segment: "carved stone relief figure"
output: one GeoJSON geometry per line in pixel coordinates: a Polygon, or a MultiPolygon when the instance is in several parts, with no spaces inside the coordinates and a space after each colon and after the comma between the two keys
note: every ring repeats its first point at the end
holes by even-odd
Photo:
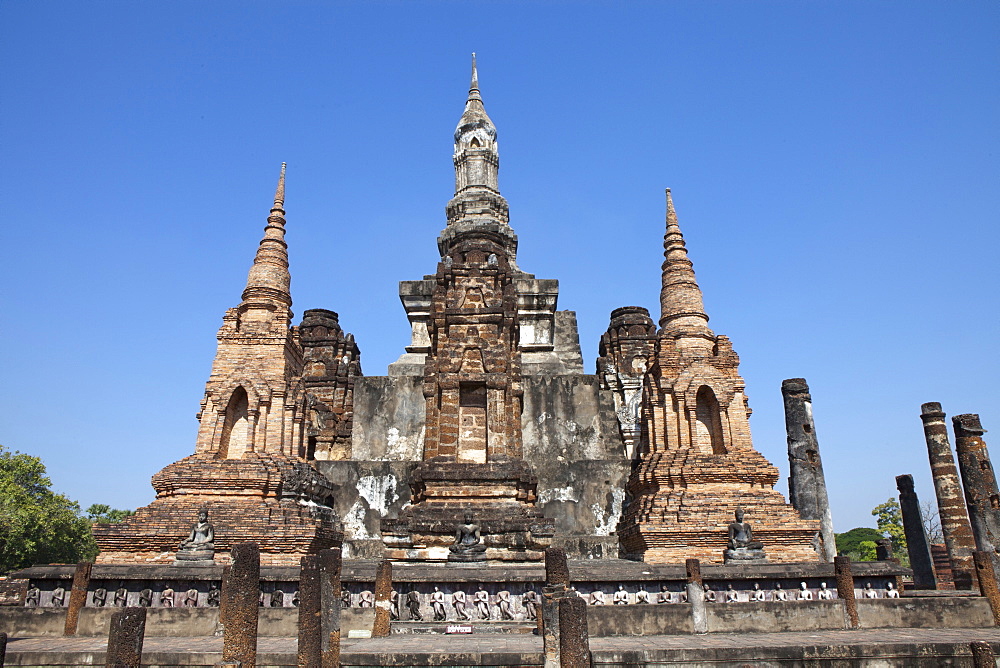
{"type": "Polygon", "coordinates": [[[190,589],[186,591],[185,599],[183,603],[184,607],[198,607],[198,593],[199,593],[197,589],[190,589]]]}
{"type": "Polygon", "coordinates": [[[500,617],[503,620],[513,620],[514,616],[510,592],[502,589],[497,595],[496,599],[500,617]]]}
{"type": "Polygon", "coordinates": [[[487,620],[491,618],[491,613],[489,605],[489,596],[488,592],[481,588],[474,593],[473,601],[476,606],[478,612],[481,619],[487,620]]]}
{"type": "Polygon", "coordinates": [[[407,594],[406,605],[410,615],[410,619],[414,621],[422,621],[422,617],[420,611],[420,607],[419,592],[412,590],[407,594]]]}
{"type": "Polygon", "coordinates": [[[752,591],[750,595],[750,601],[766,601],[765,593],[760,587],[759,583],[754,583],[752,591]]]}
{"type": "Polygon", "coordinates": [[[536,609],[537,599],[537,595],[534,590],[529,590],[522,596],[522,604],[525,609],[526,620],[535,620],[537,617],[536,609]]]}
{"type": "Polygon", "coordinates": [[[826,582],[821,582],[819,591],[817,595],[819,600],[830,600],[834,599],[834,592],[829,589],[826,582]]]}
{"type": "Polygon", "coordinates": [[[459,590],[454,592],[452,595],[452,604],[455,610],[457,619],[465,621],[472,619],[467,607],[467,596],[464,591],[459,590]]]}
{"type": "Polygon", "coordinates": [[[174,607],[174,590],[168,587],[161,592],[160,597],[160,606],[163,607],[170,608],[174,607]]]}
{"type": "Polygon", "coordinates": [[[612,601],[614,605],[628,605],[628,594],[623,585],[619,584],[618,589],[613,595],[613,601],[612,601]]]}
{"type": "Polygon", "coordinates": [[[95,607],[105,607],[107,601],[107,597],[108,593],[107,589],[102,587],[95,590],[92,597],[92,605],[95,607]]]}
{"type": "Polygon", "coordinates": [[[52,593],[51,601],[50,605],[53,607],[61,607],[64,605],[65,595],[65,589],[61,586],[57,586],[52,593]]]}
{"type": "Polygon", "coordinates": [[[430,601],[432,609],[433,617],[434,621],[446,621],[445,596],[436,585],[433,592],[430,597],[430,601]]]}
{"type": "Polygon", "coordinates": [[[359,598],[359,602],[358,607],[363,608],[370,608],[374,607],[374,593],[368,590],[365,590],[360,593],[359,598]]]}
{"type": "Polygon", "coordinates": [[[117,589],[114,595],[113,604],[116,607],[126,607],[127,601],[128,592],[126,588],[122,587],[117,589]]]}
{"type": "Polygon", "coordinates": [[[139,607],[151,607],[152,605],[153,594],[152,589],[146,588],[139,591],[138,603],[139,607]]]}
{"type": "Polygon", "coordinates": [[[807,588],[807,584],[801,581],[799,589],[797,593],[797,600],[802,600],[811,601],[814,597],[812,592],[807,588]]]}

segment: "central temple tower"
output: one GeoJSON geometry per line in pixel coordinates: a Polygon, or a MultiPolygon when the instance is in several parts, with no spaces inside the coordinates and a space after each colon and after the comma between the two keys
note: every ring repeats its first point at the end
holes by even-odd
{"type": "Polygon", "coordinates": [[[551,540],[555,524],[535,507],[537,480],[523,458],[521,414],[523,397],[516,278],[523,276],[516,264],[517,237],[509,225],[507,203],[498,190],[499,160],[496,129],[482,104],[474,55],[472,79],[466,106],[454,135],[455,195],[446,207],[447,226],[437,240],[441,258],[434,275],[426,319],[426,349],[423,365],[423,392],[426,420],[422,461],[412,470],[411,503],[396,519],[384,519],[381,531],[391,559],[438,559],[446,556],[457,526],[468,512],[481,527],[486,559],[536,560],[551,540]]]}

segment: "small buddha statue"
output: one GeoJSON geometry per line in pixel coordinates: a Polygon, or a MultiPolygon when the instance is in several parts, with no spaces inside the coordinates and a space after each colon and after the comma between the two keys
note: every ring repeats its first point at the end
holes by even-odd
{"type": "Polygon", "coordinates": [[[735,512],[735,521],[731,523],[728,528],[728,547],[732,550],[742,549],[759,550],[763,550],[763,544],[753,539],[753,532],[750,524],[744,521],[745,512],[742,508],[738,508],[735,512]]]}
{"type": "Polygon", "coordinates": [[[734,561],[740,563],[767,563],[762,543],[754,539],[753,532],[750,523],[744,521],[745,511],[740,507],[735,512],[735,521],[729,524],[727,534],[727,548],[723,554],[725,564],[734,561]]]}
{"type": "Polygon", "coordinates": [[[213,561],[215,547],[214,542],[214,528],[208,520],[208,510],[204,508],[198,512],[198,520],[191,529],[189,536],[180,543],[175,559],[179,561],[213,561]]]}
{"type": "Polygon", "coordinates": [[[464,515],[464,522],[456,527],[454,543],[449,547],[450,552],[449,561],[485,561],[486,557],[485,553],[486,547],[481,536],[481,528],[479,524],[474,522],[471,512],[466,511],[464,515]]]}

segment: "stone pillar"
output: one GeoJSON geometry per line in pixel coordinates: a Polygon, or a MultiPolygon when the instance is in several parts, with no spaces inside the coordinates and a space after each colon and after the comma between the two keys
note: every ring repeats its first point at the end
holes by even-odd
{"type": "Polygon", "coordinates": [[[322,668],[340,668],[340,618],[342,587],[341,580],[342,556],[341,546],[321,550],[318,554],[320,565],[320,583],[322,618],[322,668]]]}
{"type": "Polygon", "coordinates": [[[564,549],[559,548],[546,548],[545,553],[545,562],[546,580],[541,599],[541,624],[543,640],[544,668],[559,668],[560,658],[559,601],[565,598],[575,597],[582,601],[570,588],[568,565],[564,549]]]}
{"type": "Polygon", "coordinates": [[[106,658],[106,668],[139,668],[141,661],[147,608],[137,607],[130,607],[113,613],[111,618],[106,658]]]}
{"type": "Polygon", "coordinates": [[[974,551],[973,556],[981,595],[987,598],[994,618],[995,625],[1000,625],[1000,591],[997,584],[993,560],[994,555],[985,551],[974,551]]]}
{"type": "Polygon", "coordinates": [[[936,583],[933,567],[933,558],[931,554],[929,541],[922,519],[918,498],[915,492],[912,475],[907,474],[897,476],[896,481],[899,494],[899,500],[910,562],[913,573],[914,587],[918,589],[936,589],[936,583]]]}
{"type": "Polygon", "coordinates": [[[380,562],[377,568],[375,584],[375,618],[373,626],[372,637],[387,637],[390,633],[390,602],[392,586],[392,563],[387,559],[380,562]]]}
{"type": "Polygon", "coordinates": [[[300,558],[299,593],[298,624],[298,647],[297,660],[299,668],[309,668],[322,665],[322,610],[319,557],[315,555],[307,555],[300,558]]]}
{"type": "Polygon", "coordinates": [[[838,597],[844,601],[848,624],[849,628],[854,629],[859,628],[860,624],[857,610],[853,577],[850,558],[838,556],[834,559],[838,597]]]}
{"type": "Polygon", "coordinates": [[[974,668],[996,668],[996,662],[994,653],[989,643],[984,641],[974,641],[970,643],[970,648],[972,655],[974,668]]]}
{"type": "Polygon", "coordinates": [[[7,642],[8,636],[6,632],[0,632],[0,668],[2,668],[5,664],[5,658],[7,642]]]}
{"type": "Polygon", "coordinates": [[[260,589],[260,565],[258,544],[251,542],[244,542],[234,546],[232,550],[232,565],[227,577],[223,581],[220,616],[223,627],[223,662],[240,661],[242,668],[255,668],[260,589]]]}
{"type": "Polygon", "coordinates": [[[956,447],[970,520],[976,544],[978,550],[992,553],[994,562],[994,570],[998,570],[997,550],[1000,546],[1000,493],[983,436],[984,432],[978,414],[965,414],[952,417],[956,438],[956,447]]]}
{"type": "Polygon", "coordinates": [[[561,598],[558,605],[559,643],[560,667],[565,668],[590,668],[591,664],[587,618],[586,602],[578,596],[561,598]]]}
{"type": "Polygon", "coordinates": [[[79,562],[76,567],[72,582],[69,604],[66,615],[64,630],[64,635],[76,635],[80,611],[86,604],[86,600],[93,562],[79,562]]]}
{"type": "Polygon", "coordinates": [[[803,519],[820,521],[820,557],[827,562],[831,562],[837,553],[831,512],[813,417],[811,396],[805,378],[784,379],[781,387],[784,403],[788,453],[790,465],[789,490],[789,500],[803,519]]]}
{"type": "Polygon", "coordinates": [[[974,585],[973,579],[975,570],[971,554],[976,548],[960,482],[945,423],[945,414],[938,402],[929,402],[921,405],[921,415],[938,505],[941,526],[956,589],[971,589],[974,585]]]}
{"type": "Polygon", "coordinates": [[[698,559],[687,559],[685,563],[686,569],[686,593],[688,601],[691,605],[693,626],[695,634],[703,634],[708,632],[707,613],[704,591],[704,585],[700,569],[700,563],[698,559]]]}

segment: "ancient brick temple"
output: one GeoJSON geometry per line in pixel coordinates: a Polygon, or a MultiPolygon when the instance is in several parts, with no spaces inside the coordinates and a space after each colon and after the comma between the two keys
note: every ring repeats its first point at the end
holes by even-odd
{"type": "Polygon", "coordinates": [[[631,500],[618,528],[624,552],[651,562],[676,562],[690,557],[719,562],[726,544],[726,530],[737,508],[744,507],[757,539],[763,542],[770,561],[817,561],[819,521],[803,519],[774,488],[779,471],[752,447],[749,424],[750,409],[738,369],[739,359],[727,337],[715,334],[708,326],[708,318],[668,188],[666,228],[662,274],[660,329],[642,395],[642,434],[638,465],[632,472],[627,487],[631,500]]]}
{"type": "Polygon", "coordinates": [[[334,489],[308,462],[317,448],[343,448],[343,434],[349,431],[352,376],[360,374],[358,347],[341,333],[336,314],[328,311],[307,312],[301,330],[291,326],[290,278],[284,233],[284,164],[272,208],[239,306],[226,311],[218,337],[218,348],[198,418],[200,425],[195,454],[168,466],[152,477],[157,499],[120,524],[96,525],[94,532],[101,550],[99,563],[171,563],[201,510],[206,509],[214,531],[215,560],[225,562],[232,545],[249,539],[259,543],[262,563],[273,565],[297,565],[301,556],[338,543],[343,536],[332,508],[334,489]]]}
{"type": "Polygon", "coordinates": [[[540,559],[545,546],[558,545],[574,558],[616,558],[620,556],[678,563],[691,556],[720,562],[734,510],[742,505],[771,561],[816,561],[817,521],[804,521],[773,488],[779,473],[752,447],[738,359],[726,337],[712,333],[669,197],[659,330],[644,307],[616,308],[601,340],[597,374],[585,373],[574,311],[558,310],[559,281],[537,278],[517,267],[518,244],[498,182],[499,158],[496,127],[485,111],[474,60],[472,82],[454,138],[455,194],[446,207],[447,224],[436,241],[441,258],[433,274],[400,283],[399,294],[411,331],[411,343],[383,376],[362,376],[358,347],[333,310],[308,309],[299,325],[293,327],[284,212],[284,172],[239,306],[226,311],[202,405],[195,453],[153,476],[156,499],[122,524],[96,528],[102,563],[172,562],[203,508],[214,528],[215,559],[223,562],[232,544],[250,539],[259,543],[264,564],[297,564],[300,556],[343,541],[344,557],[442,561],[456,558],[450,548],[467,512],[483,537],[475,559],[529,561],[540,559]]]}

